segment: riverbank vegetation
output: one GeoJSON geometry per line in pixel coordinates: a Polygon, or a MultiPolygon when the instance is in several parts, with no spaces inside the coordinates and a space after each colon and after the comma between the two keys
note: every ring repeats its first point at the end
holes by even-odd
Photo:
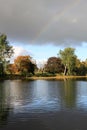
{"type": "Polygon", "coordinates": [[[15,78],[13,79],[20,78],[24,78],[33,77],[35,79],[42,77],[43,78],[47,77],[52,78],[54,78],[53,77],[58,79],[59,78],[63,78],[68,77],[66,78],[73,77],[83,77],[87,75],[87,59],[84,61],[80,61],[76,55],[75,52],[75,48],[68,47],[63,50],[60,50],[57,55],[59,56],[55,57],[49,57],[43,67],[39,68],[38,67],[36,63],[30,55],[26,55],[26,56],[21,55],[15,58],[13,63],[9,62],[11,61],[11,58],[14,53],[14,51],[13,46],[10,45],[5,34],[1,34],[0,37],[0,76],[2,80],[2,78],[9,79],[15,78]]]}

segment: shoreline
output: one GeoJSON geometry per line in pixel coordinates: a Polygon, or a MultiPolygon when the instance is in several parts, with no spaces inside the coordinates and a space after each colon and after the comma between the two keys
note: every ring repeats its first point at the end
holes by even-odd
{"type": "Polygon", "coordinates": [[[59,80],[72,79],[78,79],[87,78],[87,76],[60,76],[48,77],[38,77],[35,76],[31,77],[27,77],[24,79],[29,80],[59,80]]]}
{"type": "Polygon", "coordinates": [[[46,77],[44,76],[45,77],[38,76],[40,77],[36,76],[29,77],[17,76],[13,76],[15,75],[9,76],[8,75],[4,77],[0,77],[0,80],[20,80],[18,79],[23,80],[61,80],[74,79],[86,79],[87,77],[87,76],[59,76],[61,75],[53,76],[46,77]]]}

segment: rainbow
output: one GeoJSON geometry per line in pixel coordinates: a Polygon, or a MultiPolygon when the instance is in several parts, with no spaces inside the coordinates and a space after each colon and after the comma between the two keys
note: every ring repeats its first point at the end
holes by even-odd
{"type": "Polygon", "coordinates": [[[70,10],[75,7],[79,4],[81,0],[76,0],[76,1],[72,3],[66,7],[65,7],[63,11],[59,13],[60,12],[58,12],[50,18],[50,19],[47,23],[46,25],[45,23],[45,25],[39,32],[32,41],[33,42],[35,43],[48,29],[50,29],[51,26],[60,20],[61,17],[65,15],[65,13],[66,13],[70,10]]]}

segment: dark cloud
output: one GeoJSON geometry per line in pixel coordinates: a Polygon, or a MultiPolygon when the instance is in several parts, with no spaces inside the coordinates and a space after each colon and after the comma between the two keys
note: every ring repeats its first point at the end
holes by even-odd
{"type": "Polygon", "coordinates": [[[52,43],[56,45],[65,44],[73,44],[77,42],[77,44],[78,44],[83,41],[87,41],[87,25],[86,27],[87,21],[87,1],[85,0],[0,0],[0,32],[2,33],[6,33],[11,41],[16,42],[33,44],[48,43],[52,43]]]}

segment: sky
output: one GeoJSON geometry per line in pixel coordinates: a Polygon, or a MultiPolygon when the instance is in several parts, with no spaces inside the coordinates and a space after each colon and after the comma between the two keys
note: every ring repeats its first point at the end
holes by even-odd
{"type": "Polygon", "coordinates": [[[0,0],[0,32],[6,34],[11,45],[13,45],[15,53],[14,57],[16,57],[19,55],[31,55],[38,63],[42,63],[46,61],[49,57],[53,56],[57,56],[58,52],[60,49],[64,49],[66,47],[72,47],[76,49],[76,51],[75,52],[79,59],[84,60],[87,58],[86,50],[87,48],[87,0],[0,0]]]}

